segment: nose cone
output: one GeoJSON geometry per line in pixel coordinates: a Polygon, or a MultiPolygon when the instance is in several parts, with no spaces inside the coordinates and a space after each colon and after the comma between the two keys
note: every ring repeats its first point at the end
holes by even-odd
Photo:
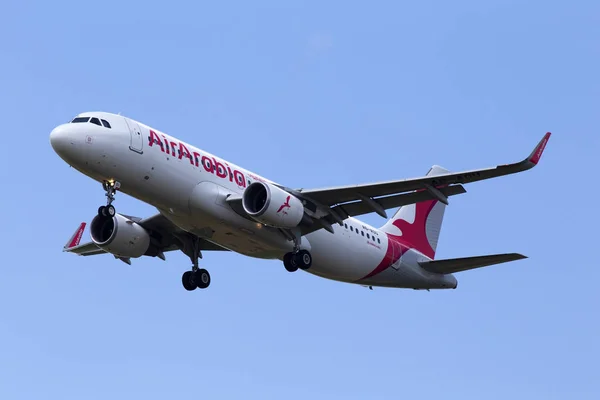
{"type": "Polygon", "coordinates": [[[55,152],[59,153],[59,154],[69,147],[69,139],[67,130],[64,125],[60,125],[52,130],[50,134],[50,142],[55,152]]]}
{"type": "Polygon", "coordinates": [[[50,143],[56,153],[62,158],[66,160],[71,157],[76,150],[77,144],[77,139],[73,132],[71,128],[68,124],[64,124],[54,128],[50,134],[50,143]]]}

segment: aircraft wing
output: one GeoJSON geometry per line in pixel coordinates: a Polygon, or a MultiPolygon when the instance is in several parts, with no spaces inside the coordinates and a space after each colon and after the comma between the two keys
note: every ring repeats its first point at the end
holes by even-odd
{"type": "MultiPolygon", "coordinates": [[[[182,230],[161,214],[160,213],[144,219],[137,217],[120,214],[137,223],[148,231],[151,237],[151,243],[158,251],[157,256],[164,260],[165,258],[163,253],[175,250],[180,250],[187,254],[191,251],[187,240],[191,234],[182,230]]],[[[97,246],[92,242],[80,243],[87,224],[83,221],[64,247],[63,251],[85,256],[89,256],[103,254],[109,254],[97,246]]],[[[229,250],[206,240],[200,238],[200,250],[213,251],[229,251],[229,250]]],[[[131,263],[129,259],[114,256],[117,258],[129,264],[131,263]]]]}
{"type": "MultiPolygon", "coordinates": [[[[298,190],[302,195],[324,205],[329,206],[355,201],[364,201],[364,198],[378,198],[384,196],[394,195],[403,192],[422,190],[431,191],[431,188],[438,189],[445,186],[459,185],[521,172],[533,168],[539,161],[551,134],[548,131],[530,155],[522,161],[510,164],[500,165],[490,168],[481,169],[401,180],[359,185],[334,187],[318,189],[298,190]]],[[[440,197],[438,192],[436,196],[430,198],[440,197]]]]}
{"type": "MultiPolygon", "coordinates": [[[[319,229],[325,229],[333,233],[332,223],[340,223],[350,216],[355,216],[375,212],[387,219],[386,209],[395,208],[401,206],[429,200],[438,200],[448,205],[448,197],[466,192],[462,184],[470,183],[516,173],[528,170],[538,164],[551,134],[547,132],[530,155],[521,161],[489,168],[427,176],[408,179],[366,184],[315,189],[295,189],[279,186],[303,201],[308,219],[311,223],[304,222],[300,227],[301,236],[319,229]]],[[[231,195],[227,200],[231,207],[239,214],[249,219],[242,206],[242,197],[238,195],[231,195]]]]}

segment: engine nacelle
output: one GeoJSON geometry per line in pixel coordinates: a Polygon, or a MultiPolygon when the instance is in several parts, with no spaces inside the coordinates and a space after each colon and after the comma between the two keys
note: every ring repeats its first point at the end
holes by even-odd
{"type": "Polygon", "coordinates": [[[150,247],[150,235],[143,227],[119,214],[115,214],[113,218],[101,216],[97,216],[92,220],[90,228],[92,242],[102,249],[116,256],[131,258],[137,258],[146,254],[150,247]]]}
{"type": "Polygon", "coordinates": [[[302,220],[304,213],[304,206],[298,198],[283,190],[267,183],[259,182],[252,182],[245,190],[242,197],[242,204],[245,212],[258,222],[271,226],[281,228],[293,228],[299,225],[302,220]]]}

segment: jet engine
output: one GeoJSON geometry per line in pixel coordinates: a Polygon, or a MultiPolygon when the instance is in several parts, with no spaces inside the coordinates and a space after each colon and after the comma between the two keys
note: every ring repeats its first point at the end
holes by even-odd
{"type": "Polygon", "coordinates": [[[143,227],[131,220],[119,214],[115,214],[114,217],[97,216],[92,220],[90,228],[92,242],[102,249],[116,256],[130,258],[137,258],[146,254],[150,248],[150,235],[143,227]]]}
{"type": "Polygon", "coordinates": [[[283,190],[270,184],[261,182],[252,182],[245,190],[242,197],[242,204],[245,212],[255,220],[263,224],[279,228],[293,228],[299,225],[304,215],[304,206],[298,198],[283,190]]]}

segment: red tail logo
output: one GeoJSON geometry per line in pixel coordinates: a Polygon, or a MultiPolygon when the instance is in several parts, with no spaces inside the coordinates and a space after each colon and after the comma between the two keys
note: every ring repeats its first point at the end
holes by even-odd
{"type": "MultiPolygon", "coordinates": [[[[285,202],[280,206],[277,212],[278,213],[279,213],[286,208],[291,208],[290,203],[289,205],[290,197],[291,196],[287,196],[287,198],[285,202]]],[[[287,212],[283,211],[284,214],[287,214],[287,212]]]]}
{"type": "Polygon", "coordinates": [[[433,208],[437,204],[437,200],[430,200],[415,204],[415,218],[413,223],[410,223],[402,219],[397,219],[392,223],[402,231],[402,235],[398,236],[392,235],[400,242],[421,252],[428,257],[433,258],[435,253],[428,240],[426,232],[426,226],[427,220],[433,208]]]}

